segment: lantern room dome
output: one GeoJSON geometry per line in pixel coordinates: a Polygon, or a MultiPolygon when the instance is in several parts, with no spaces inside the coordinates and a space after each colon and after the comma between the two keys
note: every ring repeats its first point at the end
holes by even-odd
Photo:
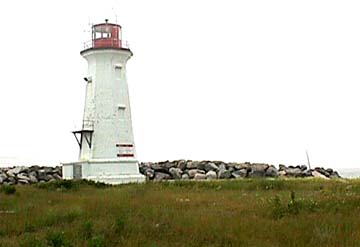
{"type": "Polygon", "coordinates": [[[92,39],[84,44],[84,50],[93,49],[124,49],[129,50],[126,44],[125,46],[122,39],[122,33],[121,26],[117,24],[109,23],[108,20],[105,20],[105,23],[96,24],[92,26],[92,39]]]}

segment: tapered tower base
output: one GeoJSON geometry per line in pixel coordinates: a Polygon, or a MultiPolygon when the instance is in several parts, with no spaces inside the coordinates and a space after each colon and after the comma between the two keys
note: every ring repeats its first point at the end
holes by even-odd
{"type": "Polygon", "coordinates": [[[116,185],[116,184],[133,183],[145,182],[145,176],[139,173],[138,165],[136,160],[118,161],[120,160],[91,160],[89,161],[81,161],[72,163],[68,163],[62,164],[63,176],[64,179],[84,179],[116,185]]]}

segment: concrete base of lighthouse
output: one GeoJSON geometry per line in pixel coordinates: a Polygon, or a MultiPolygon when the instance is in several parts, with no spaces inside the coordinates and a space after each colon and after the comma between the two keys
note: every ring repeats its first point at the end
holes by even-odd
{"type": "Polygon", "coordinates": [[[87,161],[81,161],[72,163],[68,163],[62,164],[63,179],[84,179],[111,184],[139,183],[145,181],[145,177],[139,171],[138,165],[136,160],[91,160],[87,161]]]}

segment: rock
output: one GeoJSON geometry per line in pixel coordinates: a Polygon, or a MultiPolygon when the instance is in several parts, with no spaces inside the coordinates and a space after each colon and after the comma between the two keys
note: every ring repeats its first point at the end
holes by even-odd
{"type": "Polygon", "coordinates": [[[17,176],[18,180],[25,180],[30,181],[30,178],[24,174],[23,173],[19,173],[17,176]]]}
{"type": "Polygon", "coordinates": [[[35,165],[36,166],[32,166],[29,168],[32,172],[33,171],[37,172],[40,168],[39,166],[35,165]]]}
{"type": "Polygon", "coordinates": [[[31,174],[29,174],[30,183],[37,183],[38,181],[37,177],[31,174]]]}
{"type": "Polygon", "coordinates": [[[155,174],[154,181],[161,181],[171,179],[171,176],[169,174],[160,172],[156,172],[155,174]]]}
{"type": "Polygon", "coordinates": [[[206,175],[206,179],[210,180],[218,178],[217,177],[217,173],[213,170],[211,170],[207,172],[206,175]]]}
{"type": "Polygon", "coordinates": [[[330,176],[330,178],[341,178],[341,176],[337,173],[339,172],[334,171],[336,172],[333,172],[330,176]]]}
{"type": "Polygon", "coordinates": [[[307,170],[307,166],[305,165],[301,165],[300,167],[301,171],[306,171],[307,170]]]}
{"type": "Polygon", "coordinates": [[[183,171],[186,169],[186,164],[188,163],[184,160],[179,160],[177,164],[177,167],[183,171]]]}
{"type": "Polygon", "coordinates": [[[329,168],[327,168],[326,171],[331,174],[334,172],[333,169],[329,168]]]}
{"type": "Polygon", "coordinates": [[[204,169],[206,172],[213,171],[218,171],[219,169],[219,168],[215,163],[209,162],[210,163],[206,163],[204,167],[204,169]]]}
{"type": "Polygon", "coordinates": [[[236,179],[240,179],[248,177],[247,176],[247,168],[242,168],[244,169],[237,170],[233,172],[232,171],[232,176],[236,178],[236,179]]]}
{"type": "Polygon", "coordinates": [[[206,175],[202,173],[196,173],[194,177],[195,180],[202,180],[206,179],[206,175]]]}
{"type": "Polygon", "coordinates": [[[155,175],[155,171],[154,170],[150,168],[146,168],[145,172],[143,173],[147,178],[151,180],[152,179],[153,179],[155,175]]]}
{"type": "Polygon", "coordinates": [[[278,177],[279,175],[278,171],[274,166],[270,166],[266,171],[265,173],[266,177],[278,177]]]}
{"type": "Polygon", "coordinates": [[[286,171],[286,176],[296,177],[300,177],[302,176],[302,172],[300,168],[293,168],[287,167],[285,171],[286,171]]]}
{"type": "Polygon", "coordinates": [[[55,179],[54,178],[52,175],[48,174],[45,176],[45,180],[48,181],[55,179]]]}
{"type": "Polygon", "coordinates": [[[155,172],[168,173],[168,169],[161,164],[155,163],[151,166],[151,170],[152,168],[155,172]]]}
{"type": "Polygon", "coordinates": [[[173,167],[169,169],[169,173],[171,174],[173,179],[181,179],[181,176],[183,172],[182,171],[180,168],[175,168],[173,167]]]}
{"type": "Polygon", "coordinates": [[[24,168],[25,167],[15,167],[10,169],[6,172],[9,176],[15,177],[13,176],[15,176],[21,172],[24,168]]]}
{"type": "Polygon", "coordinates": [[[227,179],[231,177],[231,172],[228,170],[224,169],[220,169],[218,173],[218,178],[221,179],[227,179]]]}
{"type": "Polygon", "coordinates": [[[233,167],[237,170],[246,169],[249,171],[252,169],[250,168],[249,164],[244,163],[240,163],[238,164],[237,164],[233,167]]]}
{"type": "Polygon", "coordinates": [[[160,163],[162,167],[168,170],[173,167],[177,167],[177,166],[176,162],[172,162],[167,161],[163,162],[160,163]]]}
{"type": "Polygon", "coordinates": [[[181,177],[182,180],[189,180],[190,178],[188,174],[187,173],[183,173],[181,177]]]}
{"type": "Polygon", "coordinates": [[[302,177],[311,177],[312,175],[312,171],[310,170],[304,170],[306,171],[302,171],[302,177]]]}
{"type": "Polygon", "coordinates": [[[209,162],[207,161],[202,161],[197,164],[197,169],[201,170],[205,170],[205,165],[209,162]]]}
{"type": "Polygon", "coordinates": [[[55,178],[53,179],[60,180],[62,179],[62,175],[61,177],[58,173],[54,173],[52,176],[55,178]]]}
{"type": "Polygon", "coordinates": [[[226,165],[224,163],[220,163],[222,164],[219,164],[218,168],[219,166],[219,170],[226,170],[226,165]]]}
{"type": "Polygon", "coordinates": [[[269,166],[268,164],[264,164],[261,163],[257,164],[251,164],[251,170],[249,174],[250,177],[265,177],[266,172],[266,168],[267,170],[269,166]]]}
{"type": "Polygon", "coordinates": [[[196,161],[188,161],[186,165],[186,168],[189,169],[197,169],[198,163],[200,162],[196,161]]]}
{"type": "Polygon", "coordinates": [[[284,170],[282,170],[278,172],[278,175],[281,176],[285,176],[286,175],[286,171],[284,170]]]}
{"type": "Polygon", "coordinates": [[[23,179],[19,179],[18,182],[18,184],[30,184],[30,181],[28,180],[23,179]]]}
{"type": "Polygon", "coordinates": [[[312,176],[316,178],[317,178],[330,179],[316,170],[315,170],[313,171],[312,172],[312,176]]]}
{"type": "Polygon", "coordinates": [[[0,184],[2,184],[7,178],[6,174],[2,173],[0,173],[0,184]]]}
{"type": "Polygon", "coordinates": [[[285,165],[281,164],[279,164],[279,171],[285,171],[287,167],[285,165]]]}
{"type": "Polygon", "coordinates": [[[188,170],[187,172],[189,176],[189,178],[194,178],[196,173],[198,173],[198,170],[196,169],[190,169],[192,170],[188,170]]]}
{"type": "Polygon", "coordinates": [[[6,181],[8,185],[12,185],[16,184],[16,179],[13,177],[7,177],[7,180],[6,181]]]}

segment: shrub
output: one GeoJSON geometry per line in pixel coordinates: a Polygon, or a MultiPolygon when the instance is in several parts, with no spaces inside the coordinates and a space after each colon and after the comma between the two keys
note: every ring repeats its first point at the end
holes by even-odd
{"type": "Polygon", "coordinates": [[[58,181],[53,181],[45,183],[40,183],[36,186],[41,189],[54,190],[74,190],[78,189],[79,185],[80,184],[76,181],[72,180],[56,180],[58,181]]]}
{"type": "Polygon", "coordinates": [[[71,223],[81,216],[83,212],[82,209],[78,208],[73,208],[75,209],[70,209],[66,212],[49,210],[40,220],[40,222],[39,222],[41,226],[47,226],[47,227],[59,224],[66,223],[64,224],[69,224],[71,223]]]}
{"type": "Polygon", "coordinates": [[[318,211],[319,207],[316,201],[312,200],[306,200],[302,198],[296,200],[296,196],[294,191],[292,191],[290,195],[290,199],[288,203],[287,204],[283,204],[280,199],[279,196],[275,196],[271,201],[271,215],[276,219],[280,219],[284,217],[284,216],[297,215],[301,212],[313,212],[318,211]]]}
{"type": "Polygon", "coordinates": [[[85,221],[82,226],[81,231],[81,235],[82,235],[84,239],[90,239],[92,237],[93,233],[93,224],[89,221],[85,221]]]}
{"type": "Polygon", "coordinates": [[[89,240],[89,247],[104,247],[105,245],[105,240],[103,236],[102,235],[98,235],[93,237],[89,240]]]}
{"type": "Polygon", "coordinates": [[[95,187],[96,188],[101,188],[99,189],[107,188],[113,185],[102,183],[104,182],[97,182],[90,180],[86,180],[84,179],[79,182],[82,184],[83,184],[95,187]]]}
{"type": "Polygon", "coordinates": [[[49,233],[48,231],[46,238],[49,246],[56,247],[67,247],[71,246],[71,245],[67,243],[64,232],[50,231],[49,233]]]}
{"type": "Polygon", "coordinates": [[[114,228],[115,232],[115,233],[120,234],[122,234],[125,227],[125,221],[123,217],[118,217],[115,222],[114,228]]]}
{"type": "Polygon", "coordinates": [[[26,222],[24,228],[24,232],[34,232],[35,231],[35,227],[32,223],[26,222]]]}
{"type": "Polygon", "coordinates": [[[16,189],[15,186],[9,185],[3,185],[1,188],[2,191],[7,195],[15,194],[16,193],[16,189]]]}
{"type": "Polygon", "coordinates": [[[22,247],[44,247],[44,244],[40,240],[35,237],[30,235],[27,235],[20,241],[19,246],[22,247]]]}

